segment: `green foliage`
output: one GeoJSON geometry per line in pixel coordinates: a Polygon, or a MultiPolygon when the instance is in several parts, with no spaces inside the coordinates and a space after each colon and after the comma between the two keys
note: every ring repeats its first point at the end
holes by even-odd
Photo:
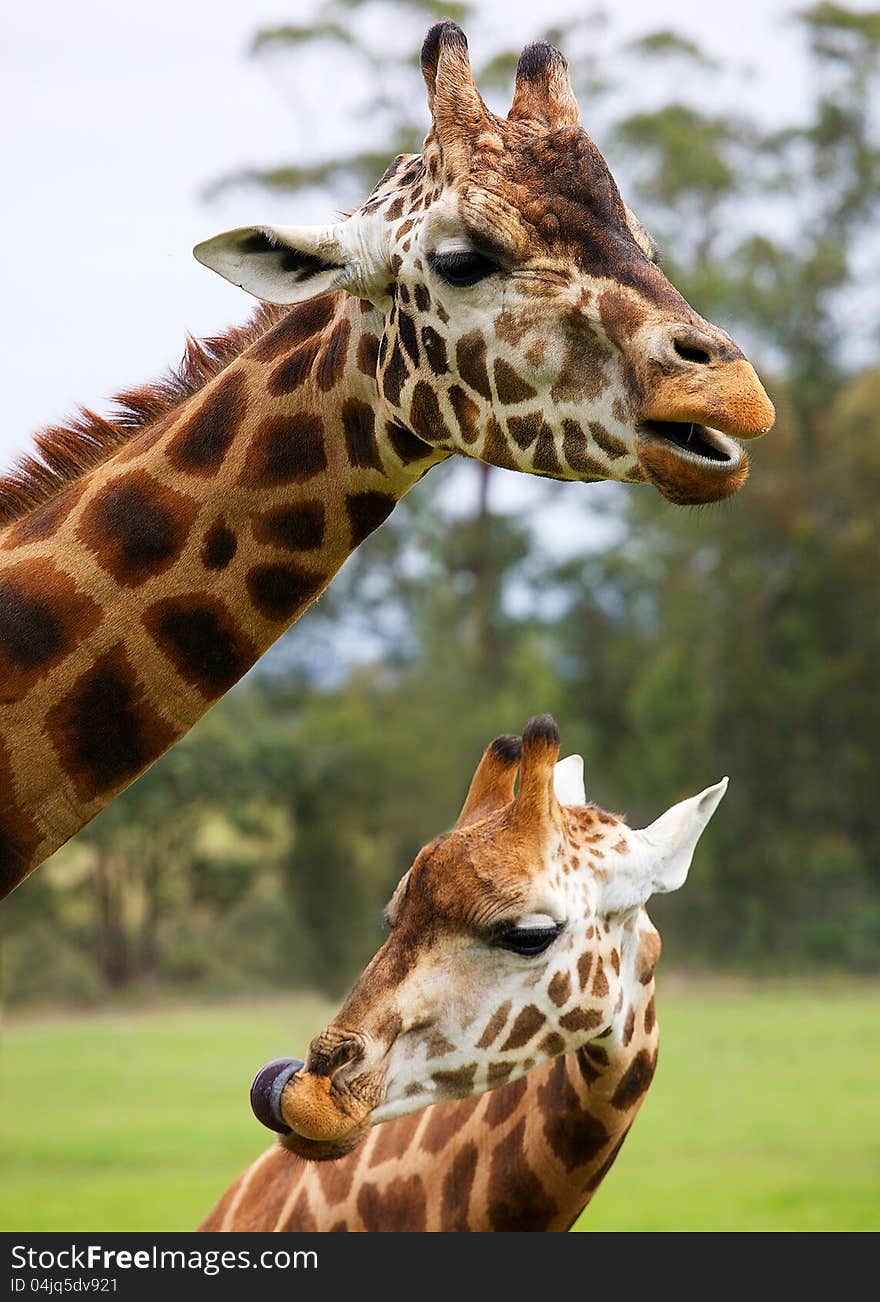
{"type": "Polygon", "coordinates": [[[718,62],[707,55],[695,41],[684,37],[679,33],[669,29],[654,31],[632,41],[627,49],[644,58],[678,58],[707,69],[718,68],[718,62]]]}

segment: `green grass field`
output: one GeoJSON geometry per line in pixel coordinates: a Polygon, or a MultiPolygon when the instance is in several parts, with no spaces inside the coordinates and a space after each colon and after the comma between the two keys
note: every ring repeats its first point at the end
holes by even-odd
{"type": "MultiPolygon", "coordinates": [[[[681,986],[667,979],[659,991],[662,1055],[654,1085],[617,1163],[577,1228],[585,1230],[867,1230],[880,1228],[880,994],[876,986],[837,985],[822,988],[681,986]]],[[[3,1031],[0,1086],[3,1132],[0,1153],[0,1230],[191,1230],[238,1171],[262,1149],[267,1137],[248,1113],[247,1086],[255,1068],[272,1056],[300,1051],[330,1010],[312,998],[285,1001],[35,1018],[10,1022],[3,1031]]]]}

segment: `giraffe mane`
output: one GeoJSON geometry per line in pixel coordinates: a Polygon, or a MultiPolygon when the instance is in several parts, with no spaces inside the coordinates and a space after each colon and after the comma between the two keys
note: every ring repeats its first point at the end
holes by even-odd
{"type": "Polygon", "coordinates": [[[290,307],[260,303],[247,323],[201,340],[187,334],[184,352],[179,364],[159,379],[120,392],[111,398],[111,411],[105,416],[84,407],[65,424],[50,425],[33,436],[34,451],[25,453],[0,480],[0,528],[14,522],[55,497],[139,433],[165,419],[212,380],[238,356],[271,329],[290,311],[290,307]]]}

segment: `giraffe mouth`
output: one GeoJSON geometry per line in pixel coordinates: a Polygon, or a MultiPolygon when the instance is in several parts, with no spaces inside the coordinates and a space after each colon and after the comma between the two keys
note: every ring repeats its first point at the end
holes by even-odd
{"type": "Polygon", "coordinates": [[[683,456],[692,461],[707,461],[717,463],[721,468],[739,464],[743,454],[739,444],[719,431],[695,422],[643,421],[639,432],[665,441],[673,445],[683,456]]]}
{"type": "Polygon", "coordinates": [[[264,1126],[277,1133],[283,1146],[306,1160],[317,1161],[334,1160],[352,1151],[363,1141],[372,1124],[372,1114],[377,1095],[376,1081],[369,1081],[365,1100],[347,1091],[336,1092],[329,1078],[315,1077],[304,1071],[305,1063],[300,1059],[275,1059],[257,1073],[251,1085],[250,1100],[254,1115],[264,1126]]]}
{"type": "Polygon", "coordinates": [[[748,457],[737,441],[719,430],[694,422],[645,420],[638,427],[636,452],[640,465],[646,476],[663,495],[675,503],[685,505],[701,505],[731,496],[741,488],[748,475],[748,457]]]}

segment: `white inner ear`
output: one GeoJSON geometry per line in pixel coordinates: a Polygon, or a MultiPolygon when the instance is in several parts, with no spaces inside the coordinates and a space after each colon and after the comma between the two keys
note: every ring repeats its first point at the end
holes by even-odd
{"type": "Polygon", "coordinates": [[[572,755],[556,763],[554,771],[554,791],[557,799],[561,805],[580,806],[587,804],[584,782],[584,762],[580,755],[572,755]]]}

